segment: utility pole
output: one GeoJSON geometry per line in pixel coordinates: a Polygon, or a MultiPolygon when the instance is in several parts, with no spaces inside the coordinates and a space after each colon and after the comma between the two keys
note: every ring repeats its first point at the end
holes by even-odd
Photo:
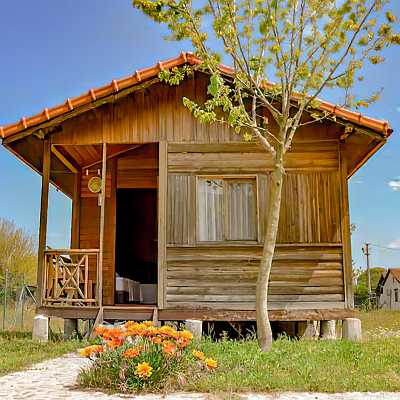
{"type": "Polygon", "coordinates": [[[362,249],[363,252],[366,257],[367,272],[367,276],[368,294],[368,298],[370,301],[371,295],[371,284],[370,265],[370,257],[369,259],[370,253],[369,249],[370,243],[365,243],[364,247],[362,249]]]}

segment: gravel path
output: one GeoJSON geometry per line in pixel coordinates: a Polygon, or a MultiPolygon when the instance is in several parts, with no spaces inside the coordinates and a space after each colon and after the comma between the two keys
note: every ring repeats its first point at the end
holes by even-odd
{"type": "MultiPolygon", "coordinates": [[[[166,396],[158,395],[129,396],[117,395],[108,395],[101,392],[80,390],[76,386],[76,377],[79,371],[88,361],[74,354],[69,354],[62,357],[40,363],[27,370],[0,377],[0,399],[20,400],[24,399],[41,400],[57,400],[61,399],[76,400],[102,400],[125,399],[150,400],[171,400],[175,399],[182,400],[188,399],[190,400],[217,399],[217,396],[187,393],[177,393],[166,396]]],[[[249,394],[240,396],[234,395],[231,399],[262,400],[400,400],[400,393],[355,393],[333,394],[301,393],[283,393],[281,394],[249,394]]],[[[229,395],[225,395],[223,399],[229,399],[229,395]]]]}

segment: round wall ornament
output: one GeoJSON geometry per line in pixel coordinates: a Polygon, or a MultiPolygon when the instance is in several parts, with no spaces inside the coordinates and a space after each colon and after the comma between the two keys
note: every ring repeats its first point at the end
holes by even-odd
{"type": "Polygon", "coordinates": [[[95,193],[99,193],[101,190],[102,185],[102,181],[100,177],[97,176],[91,177],[88,182],[88,188],[90,192],[95,193]]]}

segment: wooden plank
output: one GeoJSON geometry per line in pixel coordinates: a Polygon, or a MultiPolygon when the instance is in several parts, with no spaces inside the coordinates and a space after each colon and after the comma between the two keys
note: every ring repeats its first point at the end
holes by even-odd
{"type": "Polygon", "coordinates": [[[100,219],[99,242],[99,249],[98,268],[97,279],[98,303],[102,308],[103,300],[103,275],[104,253],[104,228],[106,204],[106,187],[107,165],[107,144],[103,142],[102,153],[102,186],[100,196],[100,219]]]}
{"type": "Polygon", "coordinates": [[[75,249],[79,249],[80,227],[80,205],[81,197],[80,199],[81,185],[81,173],[79,172],[74,175],[74,190],[72,202],[72,206],[71,229],[71,247],[75,249]]]}
{"type": "Polygon", "coordinates": [[[168,160],[167,141],[159,141],[159,171],[158,194],[158,268],[158,307],[163,309],[165,302],[165,285],[166,287],[165,271],[167,266],[166,261],[167,226],[167,201],[168,179],[167,170],[168,160]]]}
{"type": "Polygon", "coordinates": [[[43,167],[41,195],[41,205],[40,210],[39,231],[38,256],[37,279],[37,295],[36,297],[37,305],[41,307],[44,293],[43,291],[44,277],[44,254],[46,247],[47,230],[48,210],[49,182],[50,184],[51,156],[51,148],[49,139],[45,139],[43,142],[43,167]]]}
{"type": "Polygon", "coordinates": [[[70,171],[74,173],[78,173],[78,167],[66,157],[57,149],[55,145],[51,145],[51,152],[67,167],[70,171]]]}
{"type": "MultiPolygon", "coordinates": [[[[217,310],[255,310],[255,301],[253,302],[236,302],[238,303],[230,302],[219,303],[213,302],[168,302],[166,308],[187,308],[191,309],[202,308],[217,310]]],[[[334,309],[345,308],[345,302],[337,301],[307,302],[302,302],[298,301],[288,302],[286,301],[280,302],[274,301],[276,302],[270,302],[268,306],[268,310],[290,310],[319,309],[334,309]]]]}
{"type": "MultiPolygon", "coordinates": [[[[187,309],[178,308],[174,309],[165,309],[157,311],[159,320],[182,320],[193,319],[205,321],[255,321],[256,316],[254,311],[237,310],[237,311],[201,309],[187,309]]],[[[272,321],[292,321],[323,320],[340,320],[347,318],[354,317],[355,313],[354,310],[344,309],[305,309],[301,310],[269,310],[269,319],[272,321]]]]}
{"type": "Polygon", "coordinates": [[[344,280],[346,304],[348,308],[354,308],[354,296],[352,282],[353,277],[352,268],[351,242],[350,231],[349,203],[348,194],[348,187],[347,178],[348,174],[347,161],[343,150],[342,149],[340,162],[341,168],[341,227],[343,242],[343,260],[344,280]]]}

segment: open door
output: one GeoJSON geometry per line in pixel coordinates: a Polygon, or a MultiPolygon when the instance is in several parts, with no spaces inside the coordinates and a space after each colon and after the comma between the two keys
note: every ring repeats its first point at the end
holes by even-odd
{"type": "Polygon", "coordinates": [[[157,189],[117,189],[116,254],[116,304],[157,304],[157,189]]]}

